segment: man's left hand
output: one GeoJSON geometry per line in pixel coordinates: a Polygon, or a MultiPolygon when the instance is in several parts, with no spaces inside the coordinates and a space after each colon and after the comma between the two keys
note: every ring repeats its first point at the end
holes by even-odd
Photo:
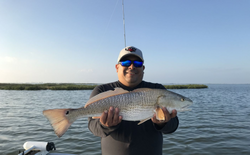
{"type": "Polygon", "coordinates": [[[166,123],[172,118],[176,117],[177,115],[177,111],[174,109],[170,115],[168,111],[165,106],[164,108],[163,106],[162,110],[164,114],[165,118],[165,120],[164,121],[160,121],[156,119],[156,115],[155,113],[152,119],[151,117],[152,122],[156,124],[160,127],[163,127],[165,124],[166,123]]]}

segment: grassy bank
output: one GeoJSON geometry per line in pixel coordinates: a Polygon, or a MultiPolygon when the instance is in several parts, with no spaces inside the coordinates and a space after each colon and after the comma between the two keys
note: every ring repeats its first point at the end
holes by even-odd
{"type": "MultiPolygon", "coordinates": [[[[98,85],[94,84],[74,84],[60,83],[58,84],[54,83],[36,84],[22,84],[4,83],[0,83],[0,90],[91,90],[96,86],[98,85]]],[[[194,89],[209,88],[205,85],[195,84],[189,84],[187,85],[163,85],[168,89],[194,89]]]]}
{"type": "Polygon", "coordinates": [[[40,84],[10,84],[0,83],[0,89],[5,90],[92,90],[96,85],[77,84],[69,84],[65,83],[59,84],[50,83],[40,84]]]}
{"type": "Polygon", "coordinates": [[[163,86],[167,89],[199,89],[208,88],[208,86],[207,85],[199,84],[188,84],[186,85],[165,85],[163,86]]]}

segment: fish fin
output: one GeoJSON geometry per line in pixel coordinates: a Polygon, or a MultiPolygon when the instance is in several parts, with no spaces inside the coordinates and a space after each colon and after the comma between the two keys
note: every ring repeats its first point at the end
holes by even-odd
{"type": "Polygon", "coordinates": [[[99,119],[101,117],[99,116],[93,116],[92,119],[99,119]]]}
{"type": "Polygon", "coordinates": [[[50,109],[48,110],[44,110],[43,112],[44,116],[48,119],[52,126],[54,130],[54,131],[59,138],[64,134],[71,125],[76,119],[69,119],[66,115],[73,109],[50,109]]]}
{"type": "Polygon", "coordinates": [[[106,98],[113,96],[122,94],[129,93],[129,91],[123,89],[118,87],[116,87],[115,90],[111,90],[103,92],[89,99],[87,103],[86,103],[84,107],[86,108],[87,106],[95,102],[103,99],[106,98]]]}
{"type": "Polygon", "coordinates": [[[163,110],[162,111],[161,107],[158,107],[155,109],[156,113],[156,119],[162,121],[166,120],[165,119],[165,116],[163,110]]]}
{"type": "Polygon", "coordinates": [[[147,118],[143,120],[142,120],[136,125],[139,125],[145,122],[150,119],[152,118],[150,117],[148,118],[147,118]]]}

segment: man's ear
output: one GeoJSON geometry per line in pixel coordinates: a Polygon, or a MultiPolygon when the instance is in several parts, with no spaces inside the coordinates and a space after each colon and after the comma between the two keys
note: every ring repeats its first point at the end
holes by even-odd
{"type": "Polygon", "coordinates": [[[117,72],[118,72],[119,64],[117,64],[115,65],[116,71],[117,72]]]}

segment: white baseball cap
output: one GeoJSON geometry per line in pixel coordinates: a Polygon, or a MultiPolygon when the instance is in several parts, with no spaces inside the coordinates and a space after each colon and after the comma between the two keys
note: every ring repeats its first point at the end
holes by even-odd
{"type": "Polygon", "coordinates": [[[126,47],[120,51],[119,57],[118,58],[117,63],[121,61],[120,60],[125,56],[132,55],[139,57],[144,63],[143,55],[140,49],[137,48],[133,46],[130,46],[126,47]]]}

